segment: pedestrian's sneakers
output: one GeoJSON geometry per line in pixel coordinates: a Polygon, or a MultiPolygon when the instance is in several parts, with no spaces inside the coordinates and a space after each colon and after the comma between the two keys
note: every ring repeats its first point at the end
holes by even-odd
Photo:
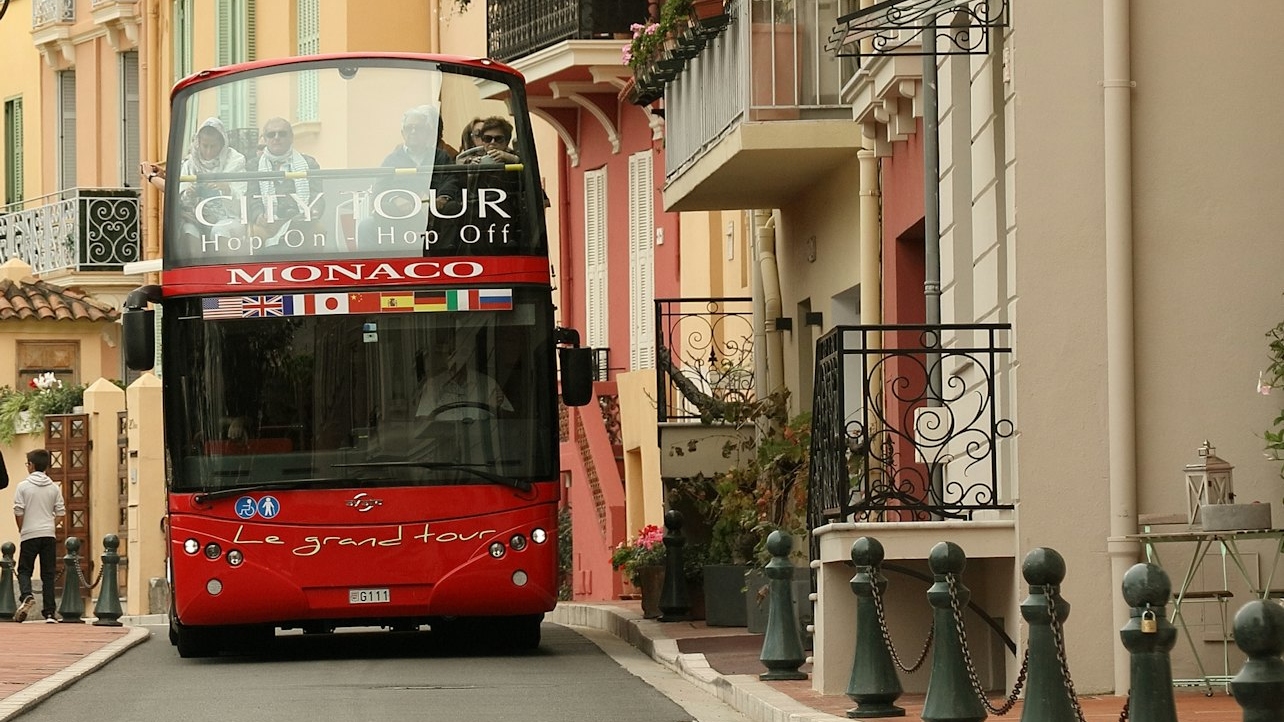
{"type": "Polygon", "coordinates": [[[13,616],[14,622],[24,622],[35,605],[35,600],[33,596],[27,596],[18,607],[13,616]]]}
{"type": "Polygon", "coordinates": [[[50,614],[44,617],[45,623],[50,624],[54,624],[59,623],[57,619],[54,614],[50,614]]]}

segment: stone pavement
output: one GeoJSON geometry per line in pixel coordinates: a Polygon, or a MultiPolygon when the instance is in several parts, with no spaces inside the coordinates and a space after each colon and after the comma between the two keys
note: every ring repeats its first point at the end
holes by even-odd
{"type": "MultiPolygon", "coordinates": [[[[603,630],[625,640],[690,683],[730,705],[753,722],[835,722],[848,719],[845,712],[855,706],[845,695],[821,695],[812,690],[810,680],[777,682],[759,681],[762,636],[748,633],[744,628],[712,628],[698,622],[663,623],[643,618],[637,601],[593,604],[563,603],[547,617],[548,622],[603,630]]],[[[138,619],[124,618],[125,627],[97,627],[90,624],[46,624],[41,621],[0,624],[0,721],[7,720],[100,667],[133,646],[147,640],[152,632],[142,625],[165,624],[163,615],[138,619]]],[[[1177,690],[1177,709],[1180,722],[1241,722],[1243,710],[1224,692],[1208,698],[1199,691],[1177,690]]],[[[1080,700],[1086,722],[1113,722],[1119,719],[1124,698],[1084,696],[1080,700]]],[[[907,710],[906,720],[921,720],[922,696],[907,695],[897,702],[907,710]]],[[[1020,719],[1020,703],[1005,717],[1020,719]]],[[[162,636],[156,643],[169,644],[162,636]]]]}

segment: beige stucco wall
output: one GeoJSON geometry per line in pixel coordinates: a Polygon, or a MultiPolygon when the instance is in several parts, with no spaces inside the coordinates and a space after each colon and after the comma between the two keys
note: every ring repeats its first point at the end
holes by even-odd
{"type": "MultiPolygon", "coordinates": [[[[42,195],[42,169],[39,160],[44,139],[44,125],[41,121],[41,63],[39,55],[31,41],[30,12],[29,3],[12,3],[5,22],[0,22],[0,66],[6,70],[0,74],[0,102],[16,97],[22,97],[24,112],[23,130],[24,134],[23,152],[27,161],[24,167],[24,197],[29,199],[42,195]]],[[[0,172],[0,204],[5,196],[5,176],[0,172]]]]}
{"type": "Polygon", "coordinates": [[[655,374],[652,369],[622,373],[616,376],[619,398],[622,444],[625,455],[626,528],[632,533],[648,524],[663,525],[664,491],[660,476],[659,446],[657,437],[655,395],[655,374]]]}
{"type": "Polygon", "coordinates": [[[1017,429],[1012,495],[1017,505],[1017,559],[1034,546],[1054,546],[1070,565],[1064,592],[1074,606],[1070,652],[1077,688],[1084,692],[1111,689],[1114,670],[1107,664],[1119,642],[1109,600],[1117,596],[1106,551],[1111,516],[1185,511],[1183,468],[1206,437],[1235,468],[1235,487],[1241,501],[1275,502],[1280,517],[1278,467],[1262,458],[1260,434],[1280,407],[1280,400],[1255,394],[1257,371],[1265,365],[1265,331],[1284,317],[1279,269],[1284,267],[1284,246],[1277,237],[1284,213],[1271,194],[1284,180],[1284,149],[1251,133],[1231,132],[1226,107],[1239,119],[1272,119],[1284,112],[1284,97],[1260,91],[1278,77],[1279,54],[1267,30],[1284,19],[1284,8],[1235,9],[1214,27],[1199,21],[1200,5],[1185,1],[1159,9],[1132,4],[1132,209],[1134,306],[1122,309],[1134,322],[1137,508],[1110,508],[1110,426],[1107,383],[1106,222],[1100,6],[1022,6],[1009,39],[1011,82],[989,60],[952,60],[941,67],[943,321],[1012,321],[1015,325],[1015,398],[1017,429]]]}

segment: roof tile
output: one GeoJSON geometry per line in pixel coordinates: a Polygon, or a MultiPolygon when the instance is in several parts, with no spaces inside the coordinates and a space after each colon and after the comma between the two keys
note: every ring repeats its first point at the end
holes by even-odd
{"type": "Polygon", "coordinates": [[[52,320],[116,320],[119,316],[119,311],[76,290],[62,287],[33,278],[29,278],[19,282],[0,278],[0,320],[22,320],[29,319],[52,320]]]}

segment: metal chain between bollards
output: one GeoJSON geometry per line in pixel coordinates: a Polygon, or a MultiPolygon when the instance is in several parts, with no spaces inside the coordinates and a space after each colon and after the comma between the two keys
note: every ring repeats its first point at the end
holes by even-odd
{"type": "Polygon", "coordinates": [[[1128,722],[1130,713],[1130,690],[1129,695],[1125,697],[1124,704],[1119,717],[1119,722],[1128,722]]]}
{"type": "Polygon", "coordinates": [[[80,559],[77,555],[77,562],[74,567],[81,587],[88,590],[94,589],[100,584],[102,579],[103,570],[101,567],[98,572],[97,578],[91,585],[84,575],[79,563],[80,559]]]}
{"type": "MultiPolygon", "coordinates": [[[[983,689],[971,658],[964,623],[962,609],[957,593],[956,578],[953,573],[947,573],[946,577],[953,617],[957,630],[966,669],[973,690],[987,709],[996,716],[1002,716],[1010,712],[1020,697],[1027,677],[1029,660],[1029,649],[1027,645],[1022,659],[1022,663],[1014,686],[1003,705],[996,707],[990,702],[983,689]]],[[[1080,722],[1084,722],[1081,715],[1080,722]]]]}
{"type": "MultiPolygon", "coordinates": [[[[1056,612],[1055,594],[1057,588],[1053,585],[1044,585],[1043,589],[1049,611],[1050,623],[1058,664],[1060,665],[1066,693],[1077,718],[1078,722],[1086,722],[1070,675],[1061,624],[1056,612]]],[[[1127,704],[1125,701],[1125,713],[1127,704]]]]}
{"type": "Polygon", "coordinates": [[[878,585],[874,583],[872,587],[872,595],[879,628],[883,641],[887,648],[894,663],[903,671],[907,673],[915,673],[920,669],[927,657],[933,642],[935,629],[934,625],[929,628],[929,632],[917,661],[911,667],[903,664],[891,640],[886,622],[881,592],[878,585]]]}

